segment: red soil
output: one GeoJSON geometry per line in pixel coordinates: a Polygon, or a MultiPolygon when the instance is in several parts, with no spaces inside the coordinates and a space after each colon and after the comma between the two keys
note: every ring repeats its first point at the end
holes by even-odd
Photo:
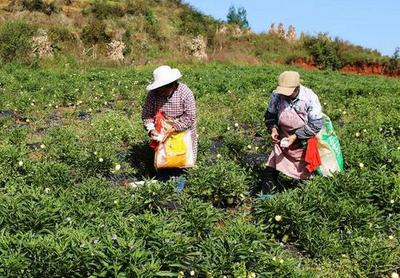
{"type": "MultiPolygon", "coordinates": [[[[339,71],[343,73],[349,73],[365,75],[382,75],[394,77],[400,77],[400,71],[394,72],[395,73],[390,73],[386,72],[383,66],[379,64],[366,64],[364,65],[357,66],[353,65],[347,65],[341,68],[339,71]]],[[[312,63],[312,61],[309,61],[301,58],[293,62],[293,64],[307,70],[316,70],[318,69],[315,64],[312,63]]]]}

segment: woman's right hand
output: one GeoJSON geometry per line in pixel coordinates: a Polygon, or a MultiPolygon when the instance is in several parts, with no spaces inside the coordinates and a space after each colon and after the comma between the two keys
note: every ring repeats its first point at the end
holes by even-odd
{"type": "Polygon", "coordinates": [[[272,140],[273,143],[275,144],[279,143],[280,139],[279,141],[279,134],[277,128],[272,128],[271,136],[272,140]]]}

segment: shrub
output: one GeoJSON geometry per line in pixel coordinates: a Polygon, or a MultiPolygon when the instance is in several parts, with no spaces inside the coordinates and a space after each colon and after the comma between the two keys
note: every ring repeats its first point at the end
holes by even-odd
{"type": "Polygon", "coordinates": [[[98,19],[104,19],[116,17],[122,17],[125,13],[125,12],[122,6],[118,3],[112,2],[105,0],[97,0],[91,4],[88,12],[92,14],[98,19]]]}
{"type": "Polygon", "coordinates": [[[180,34],[190,34],[196,36],[200,34],[208,37],[213,36],[217,27],[218,21],[210,17],[206,16],[200,12],[188,6],[184,6],[183,10],[180,14],[180,34]]]}
{"type": "Polygon", "coordinates": [[[35,28],[22,21],[9,21],[0,26],[0,59],[4,62],[13,62],[30,63],[32,60],[31,53],[32,47],[31,40],[33,35],[35,31],[35,28]]]}
{"type": "Polygon", "coordinates": [[[51,41],[56,42],[65,42],[74,41],[75,39],[73,35],[70,30],[64,27],[58,26],[51,26],[49,29],[48,34],[51,41]]]}
{"type": "Polygon", "coordinates": [[[321,34],[316,37],[311,37],[305,40],[304,43],[305,46],[308,50],[314,61],[319,68],[324,69],[330,69],[335,70],[340,68],[342,64],[338,55],[337,49],[334,44],[329,37],[325,34],[321,34]]]}
{"type": "Polygon", "coordinates": [[[22,3],[23,8],[30,11],[36,11],[44,13],[48,15],[50,15],[53,13],[57,12],[58,10],[57,6],[56,6],[54,1],[48,3],[42,0],[23,0],[22,3]]]}
{"type": "Polygon", "coordinates": [[[93,19],[89,21],[88,25],[87,25],[83,28],[81,37],[84,42],[89,44],[106,43],[110,41],[110,38],[108,34],[107,36],[106,30],[106,26],[105,22],[102,21],[97,19],[93,19]]]}

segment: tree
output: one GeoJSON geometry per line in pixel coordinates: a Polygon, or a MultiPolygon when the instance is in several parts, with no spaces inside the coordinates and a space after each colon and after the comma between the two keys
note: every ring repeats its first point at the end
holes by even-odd
{"type": "Polygon", "coordinates": [[[397,47],[395,50],[394,54],[391,56],[387,64],[386,65],[386,71],[390,73],[393,73],[399,70],[400,66],[400,47],[397,47]]]}
{"type": "Polygon", "coordinates": [[[228,11],[227,18],[227,22],[230,24],[236,24],[240,26],[242,28],[249,28],[249,24],[247,18],[247,12],[245,8],[241,7],[236,10],[237,9],[233,6],[231,6],[228,11]]]}

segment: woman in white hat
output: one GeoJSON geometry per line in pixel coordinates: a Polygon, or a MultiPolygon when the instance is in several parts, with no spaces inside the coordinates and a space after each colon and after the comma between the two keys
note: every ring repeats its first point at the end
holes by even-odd
{"type": "Polygon", "coordinates": [[[265,181],[263,185],[262,191],[264,195],[272,192],[278,185],[278,173],[280,172],[292,178],[300,180],[309,178],[311,175],[306,167],[307,165],[304,159],[306,150],[305,145],[307,139],[317,134],[321,129],[323,125],[323,118],[322,111],[318,96],[310,89],[300,84],[300,76],[298,72],[292,71],[285,71],[279,77],[278,81],[279,85],[273,93],[267,110],[265,116],[265,122],[267,127],[270,132],[274,147],[270,156],[267,162],[267,168],[265,172],[265,181]]]}
{"type": "MultiPolygon", "coordinates": [[[[178,69],[174,69],[165,65],[154,70],[153,75],[154,79],[152,84],[147,87],[148,94],[143,108],[142,117],[145,127],[148,133],[152,138],[157,139],[157,133],[155,127],[155,118],[158,112],[162,112],[165,117],[174,121],[174,123],[171,129],[167,132],[167,136],[175,132],[189,130],[191,133],[194,161],[196,160],[197,152],[196,110],[194,95],[188,86],[178,81],[182,76],[178,69]]],[[[157,179],[161,181],[166,181],[173,177],[178,177],[178,191],[182,190],[185,183],[183,177],[186,169],[159,169],[157,172],[157,179]]]]}

